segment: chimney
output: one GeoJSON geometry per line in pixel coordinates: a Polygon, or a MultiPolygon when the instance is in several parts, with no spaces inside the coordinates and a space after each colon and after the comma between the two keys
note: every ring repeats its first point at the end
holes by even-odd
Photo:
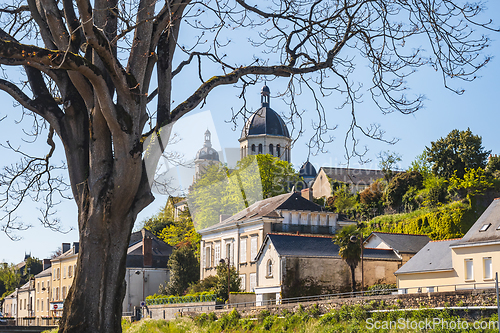
{"type": "Polygon", "coordinates": [[[43,270],[45,270],[50,267],[51,267],[51,260],[49,259],[43,259],[43,270]]]}
{"type": "Polygon", "coordinates": [[[152,238],[143,234],[143,242],[142,246],[143,252],[143,266],[146,267],[152,267],[152,238]]]}
{"type": "Polygon", "coordinates": [[[70,243],[62,243],[62,252],[63,254],[68,251],[70,250],[70,243]]]}
{"type": "Polygon", "coordinates": [[[79,250],[79,242],[73,242],[74,254],[78,254],[79,250]]]}
{"type": "Polygon", "coordinates": [[[310,188],[305,188],[307,189],[302,189],[301,192],[301,196],[306,199],[310,201],[312,201],[313,198],[312,193],[312,189],[310,188]]]}

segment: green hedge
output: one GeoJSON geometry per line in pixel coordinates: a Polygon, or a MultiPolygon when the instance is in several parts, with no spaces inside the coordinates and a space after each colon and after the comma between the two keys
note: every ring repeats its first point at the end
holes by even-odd
{"type": "Polygon", "coordinates": [[[146,297],[146,305],[174,304],[192,303],[199,302],[211,302],[216,301],[216,294],[207,292],[201,292],[203,293],[190,294],[183,296],[178,296],[156,295],[156,294],[146,297]]]}

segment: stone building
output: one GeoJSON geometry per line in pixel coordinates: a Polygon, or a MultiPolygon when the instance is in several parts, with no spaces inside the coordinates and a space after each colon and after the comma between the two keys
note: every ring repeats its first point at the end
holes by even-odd
{"type": "Polygon", "coordinates": [[[204,135],[204,144],[202,148],[197,152],[194,162],[195,166],[195,178],[199,179],[204,172],[212,165],[217,165],[220,163],[219,156],[218,152],[212,147],[211,138],[211,132],[207,129],[204,135]]]}
{"type": "Polygon", "coordinates": [[[246,291],[253,291],[257,285],[256,257],[259,249],[267,234],[273,232],[285,232],[292,233],[332,235],[343,226],[357,223],[350,221],[337,221],[337,214],[327,211],[322,207],[302,197],[300,193],[288,193],[259,201],[247,208],[213,226],[198,231],[202,237],[201,244],[201,255],[200,276],[201,280],[208,276],[216,274],[216,267],[221,259],[228,259],[236,268],[242,280],[242,289],[246,291]]]}
{"type": "Polygon", "coordinates": [[[240,144],[240,160],[249,155],[264,154],[269,154],[273,156],[278,157],[282,160],[291,162],[291,138],[285,123],[281,117],[270,107],[270,91],[266,84],[261,91],[261,107],[250,116],[243,129],[239,140],[240,144]]]}

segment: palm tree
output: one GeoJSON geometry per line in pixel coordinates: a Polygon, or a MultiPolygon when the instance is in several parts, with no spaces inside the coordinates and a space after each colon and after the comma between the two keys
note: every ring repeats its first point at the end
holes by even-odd
{"type": "Polygon", "coordinates": [[[347,263],[351,270],[352,292],[356,292],[355,270],[360,260],[361,248],[359,240],[361,235],[361,232],[356,225],[349,225],[342,228],[333,238],[334,243],[339,246],[339,254],[342,259],[347,263]]]}

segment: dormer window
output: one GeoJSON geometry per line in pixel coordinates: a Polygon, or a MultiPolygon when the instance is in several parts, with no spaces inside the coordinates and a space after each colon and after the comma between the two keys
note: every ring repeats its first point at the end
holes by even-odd
{"type": "Polygon", "coordinates": [[[484,224],[479,231],[482,232],[486,231],[489,227],[490,227],[491,223],[487,223],[489,224],[484,224]]]}

